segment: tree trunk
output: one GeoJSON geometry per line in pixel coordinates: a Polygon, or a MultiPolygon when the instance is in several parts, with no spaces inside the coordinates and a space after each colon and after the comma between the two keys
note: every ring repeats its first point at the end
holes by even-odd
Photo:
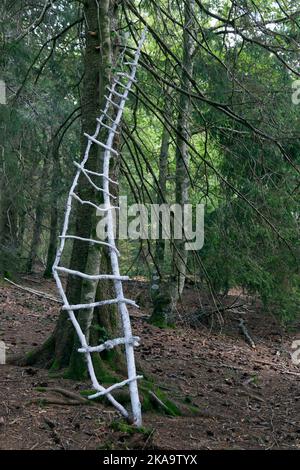
{"type": "MultiPolygon", "coordinates": [[[[191,100],[188,95],[181,93],[179,103],[179,111],[177,125],[176,160],[176,203],[181,205],[183,213],[183,206],[189,202],[189,156],[187,143],[190,138],[190,124],[191,100]]],[[[185,25],[183,35],[183,67],[181,81],[181,88],[189,93],[191,87],[189,78],[193,73],[193,58],[195,47],[194,41],[190,34],[193,33],[194,28],[195,0],[190,0],[185,3],[185,25]]],[[[182,240],[174,240],[173,261],[174,283],[174,290],[172,294],[174,305],[182,294],[185,282],[188,257],[188,252],[185,248],[185,244],[184,233],[182,233],[182,240]]]]}
{"type": "MultiPolygon", "coordinates": [[[[4,168],[1,176],[0,185],[0,193],[1,197],[0,202],[0,275],[7,275],[16,270],[18,239],[18,212],[15,203],[11,188],[9,187],[10,175],[8,174],[4,174],[4,168]]],[[[12,161],[15,157],[11,155],[10,157],[12,161]]],[[[3,161],[3,167],[5,166],[3,161]]]]}
{"type": "MultiPolygon", "coordinates": [[[[185,244],[184,233],[182,233],[182,240],[173,239],[170,241],[172,249],[172,272],[168,279],[162,281],[160,276],[156,274],[152,280],[153,304],[153,310],[150,321],[160,326],[173,325],[175,318],[175,313],[176,305],[183,291],[185,282],[188,253],[185,249],[185,244]],[[157,289],[153,289],[154,285],[157,289]]],[[[186,93],[182,93],[179,98],[177,124],[176,153],[175,202],[181,206],[183,211],[183,206],[189,202],[189,177],[188,173],[189,163],[188,145],[185,140],[189,141],[190,137],[189,127],[189,123],[191,108],[191,102],[189,97],[186,93]]],[[[181,83],[181,88],[189,93],[190,89],[190,82],[189,78],[193,73],[193,57],[195,48],[193,39],[190,34],[194,29],[194,23],[195,5],[194,0],[187,0],[184,7],[185,13],[185,24],[183,34],[183,53],[181,83]]],[[[157,259],[163,256],[164,245],[163,240],[159,240],[156,249],[157,259]]],[[[161,162],[160,170],[162,179],[161,183],[164,191],[166,183],[164,179],[165,165],[165,161],[161,162]]],[[[161,155],[164,159],[164,149],[166,145],[163,138],[161,155]]]]}
{"type": "Polygon", "coordinates": [[[49,165],[47,155],[44,159],[43,164],[42,171],[40,179],[40,185],[36,205],[35,219],[34,221],[33,232],[31,241],[29,254],[27,259],[26,268],[25,268],[27,273],[31,273],[33,271],[35,262],[37,257],[40,241],[42,229],[42,225],[44,216],[44,205],[45,187],[47,180],[48,171],[49,165]]]}
{"type": "MultiPolygon", "coordinates": [[[[85,72],[82,87],[82,135],[86,133],[91,135],[95,132],[96,120],[103,106],[106,85],[109,83],[112,66],[111,23],[113,19],[112,15],[116,12],[113,1],[99,1],[99,12],[95,0],[87,0],[84,4],[84,17],[86,21],[86,46],[84,62],[85,72]]],[[[61,311],[54,333],[39,352],[30,356],[29,362],[39,362],[49,365],[53,369],[67,368],[67,376],[76,379],[80,379],[86,376],[87,372],[84,355],[77,352],[79,343],[75,332],[66,312],[61,311]]],[[[118,326],[116,311],[113,305],[106,308],[101,307],[101,312],[97,310],[86,310],[78,311],[77,318],[85,335],[90,338],[92,344],[98,344],[115,335],[115,331],[118,326]]],[[[71,269],[91,274],[108,273],[110,270],[108,262],[108,254],[98,245],[89,245],[78,240],[74,240],[70,264],[71,269]]],[[[109,293],[111,286],[103,282],[90,281],[76,276],[69,276],[67,280],[66,294],[71,304],[86,303],[103,298],[112,298],[109,293]]],[[[89,206],[79,204],[77,208],[75,227],[75,236],[85,238],[95,238],[96,220],[96,210],[89,206]]],[[[93,354],[93,360],[96,373],[102,381],[107,376],[111,377],[111,369],[123,369],[123,361],[120,360],[119,351],[115,347],[113,351],[99,354],[93,354]],[[102,359],[109,359],[108,364],[102,359]]],[[[102,167],[103,153],[97,145],[92,145],[86,167],[90,170],[100,172],[102,167]]],[[[93,200],[95,196],[94,189],[83,175],[80,176],[77,193],[82,200],[93,200]]],[[[86,138],[82,138],[81,145],[81,152],[83,155],[86,145],[86,138]]],[[[98,203],[102,202],[98,192],[98,203]]]]}
{"type": "MultiPolygon", "coordinates": [[[[14,204],[7,195],[2,197],[1,205],[0,224],[0,275],[8,275],[15,270],[16,257],[17,253],[17,212],[14,204]]],[[[3,192],[7,190],[6,188],[3,188],[3,192]]]]}
{"type": "Polygon", "coordinates": [[[58,187],[60,174],[59,169],[59,159],[58,150],[55,144],[53,145],[52,154],[53,167],[52,169],[51,192],[50,226],[50,231],[48,248],[46,266],[44,273],[44,278],[50,278],[52,275],[52,267],[55,259],[57,248],[58,222],[58,187]]]}
{"type": "MultiPolygon", "coordinates": [[[[168,159],[170,140],[170,135],[166,126],[163,130],[162,139],[159,160],[159,188],[157,200],[157,204],[162,204],[166,202],[166,189],[168,166],[168,159]]],[[[159,222],[159,237],[156,242],[155,253],[155,259],[156,265],[161,265],[162,267],[164,262],[165,248],[165,240],[163,236],[162,218],[160,213],[159,222]]]]}
{"type": "MultiPolygon", "coordinates": [[[[168,293],[168,289],[166,289],[166,282],[164,270],[165,246],[165,240],[163,236],[162,214],[159,212],[159,225],[158,229],[159,237],[156,241],[154,258],[155,262],[155,268],[152,274],[151,285],[151,295],[153,307],[152,313],[150,319],[150,323],[163,326],[167,323],[167,312],[164,308],[169,306],[170,301],[168,293]],[[159,265],[159,272],[157,268],[159,265]]],[[[157,199],[157,204],[161,205],[161,204],[166,203],[166,189],[168,165],[168,159],[170,140],[170,135],[167,126],[163,128],[159,160],[159,187],[157,199]]],[[[168,96],[168,92],[167,90],[165,106],[167,106],[168,96]]]]}

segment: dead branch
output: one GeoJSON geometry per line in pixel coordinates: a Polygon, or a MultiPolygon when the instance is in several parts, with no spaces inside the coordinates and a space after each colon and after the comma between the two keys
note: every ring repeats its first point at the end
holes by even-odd
{"type": "Polygon", "coordinates": [[[239,320],[239,327],[246,340],[246,341],[254,350],[256,347],[256,346],[248,331],[246,327],[245,322],[241,317],[239,320]]]}
{"type": "Polygon", "coordinates": [[[20,289],[28,292],[34,295],[39,296],[60,304],[62,303],[59,299],[51,296],[46,293],[39,291],[37,291],[33,289],[19,285],[10,280],[6,278],[4,278],[4,280],[11,284],[20,289]]]}
{"type": "Polygon", "coordinates": [[[164,410],[169,414],[170,412],[170,410],[166,404],[161,401],[158,397],[153,391],[149,391],[149,394],[153,401],[157,404],[164,410]]]}

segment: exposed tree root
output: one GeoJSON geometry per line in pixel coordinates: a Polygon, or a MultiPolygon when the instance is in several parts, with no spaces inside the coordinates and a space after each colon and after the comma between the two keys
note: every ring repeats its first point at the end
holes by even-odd
{"type": "Polygon", "coordinates": [[[73,406],[86,405],[90,405],[91,403],[87,401],[85,402],[87,403],[82,403],[81,401],[69,400],[63,400],[55,398],[49,398],[45,397],[41,398],[33,399],[25,403],[28,405],[35,403],[36,404],[47,405],[52,404],[66,406],[73,406]]]}
{"type": "Polygon", "coordinates": [[[89,405],[93,404],[91,401],[76,393],[68,390],[63,389],[59,387],[47,387],[43,388],[39,388],[38,391],[43,392],[50,392],[62,395],[65,399],[58,398],[51,396],[43,396],[42,398],[38,398],[30,400],[27,404],[37,403],[45,405],[46,404],[53,404],[65,406],[89,405]]]}

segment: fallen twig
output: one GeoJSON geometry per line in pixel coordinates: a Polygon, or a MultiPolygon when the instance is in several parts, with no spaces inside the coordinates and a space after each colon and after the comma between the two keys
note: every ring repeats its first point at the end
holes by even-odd
{"type": "Polygon", "coordinates": [[[162,408],[168,413],[170,413],[170,410],[166,404],[162,402],[159,398],[153,391],[149,391],[149,394],[154,401],[162,408]]]}
{"type": "Polygon", "coordinates": [[[234,303],[228,306],[221,307],[218,309],[212,310],[214,311],[209,311],[205,312],[205,315],[212,315],[216,313],[221,313],[226,311],[235,309],[239,307],[243,307],[245,305],[244,303],[242,304],[234,305],[234,303]]]}
{"type": "Polygon", "coordinates": [[[62,302],[57,298],[51,296],[46,293],[39,291],[37,291],[33,289],[19,285],[10,280],[6,278],[4,278],[4,280],[11,284],[20,289],[28,292],[37,296],[43,297],[54,302],[61,304],[62,302]]]}
{"type": "Polygon", "coordinates": [[[279,367],[279,364],[274,363],[267,361],[256,359],[254,359],[254,362],[259,364],[272,366],[274,369],[284,374],[291,375],[296,377],[300,377],[300,373],[283,369],[279,367]]]}
{"type": "Polygon", "coordinates": [[[239,393],[243,396],[245,396],[254,400],[264,403],[266,402],[265,399],[256,394],[254,394],[248,390],[239,390],[239,393]]]}

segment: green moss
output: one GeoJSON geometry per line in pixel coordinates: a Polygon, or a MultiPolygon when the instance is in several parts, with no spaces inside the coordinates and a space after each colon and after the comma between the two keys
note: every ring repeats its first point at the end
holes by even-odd
{"type": "Polygon", "coordinates": [[[111,428],[115,431],[121,432],[129,435],[140,434],[144,434],[147,438],[153,431],[151,428],[141,427],[138,428],[123,421],[118,420],[111,422],[111,428]]]}
{"type": "Polygon", "coordinates": [[[172,321],[173,317],[171,309],[172,299],[169,290],[168,286],[161,285],[159,291],[152,294],[153,310],[149,322],[154,325],[160,328],[174,328],[174,321],[172,321]]]}
{"type": "Polygon", "coordinates": [[[184,399],[184,402],[190,404],[192,403],[192,399],[188,396],[187,395],[184,399]]]}
{"type": "Polygon", "coordinates": [[[152,403],[150,399],[150,395],[148,394],[143,396],[141,407],[143,413],[148,412],[153,410],[154,408],[152,403]]]}
{"type": "Polygon", "coordinates": [[[98,354],[94,354],[92,359],[95,373],[100,383],[107,384],[113,384],[118,382],[120,378],[114,373],[112,369],[111,364],[113,362],[111,357],[110,356],[110,360],[106,360],[104,361],[98,354]]]}
{"type": "Polygon", "coordinates": [[[161,329],[175,329],[176,327],[176,325],[172,323],[168,323],[164,320],[162,318],[158,318],[156,319],[150,321],[150,322],[152,325],[157,327],[161,329]]]}
{"type": "Polygon", "coordinates": [[[49,371],[49,374],[48,374],[50,378],[59,378],[64,377],[64,372],[62,371],[49,371]]]}
{"type": "Polygon", "coordinates": [[[87,377],[87,371],[86,366],[84,367],[79,364],[70,364],[70,365],[67,369],[63,375],[64,378],[78,381],[85,380],[87,377]]]}
{"type": "Polygon", "coordinates": [[[149,321],[152,325],[160,328],[163,329],[167,328],[168,326],[164,318],[159,316],[155,317],[151,317],[149,321]]]}
{"type": "Polygon", "coordinates": [[[191,414],[196,416],[199,415],[200,411],[199,407],[198,407],[194,405],[189,405],[189,407],[188,408],[191,413],[191,414]]]}
{"type": "Polygon", "coordinates": [[[166,393],[157,388],[154,392],[157,397],[165,404],[169,411],[167,412],[166,410],[166,413],[172,416],[180,416],[182,413],[178,406],[175,403],[175,402],[169,399],[166,393]]]}
{"type": "Polygon", "coordinates": [[[58,371],[60,368],[60,364],[58,360],[59,359],[55,359],[52,364],[50,368],[50,371],[58,371]]]}
{"type": "Polygon", "coordinates": [[[80,395],[84,396],[85,397],[86,397],[96,392],[94,391],[96,390],[90,389],[85,389],[87,390],[82,390],[80,391],[80,395]]]}
{"type": "Polygon", "coordinates": [[[26,360],[26,364],[29,365],[31,365],[34,361],[35,356],[35,352],[33,351],[28,352],[25,356],[26,360]]]}
{"type": "MultiPolygon", "coordinates": [[[[154,411],[166,414],[170,416],[181,416],[182,412],[179,405],[172,400],[168,398],[167,394],[162,391],[150,380],[143,380],[139,387],[139,390],[142,407],[142,411],[144,412],[154,411]],[[151,396],[150,391],[153,391],[158,398],[163,402],[166,408],[160,407],[158,403],[151,396]]],[[[126,388],[114,390],[113,394],[117,401],[123,405],[126,405],[130,403],[130,395],[126,388]]],[[[102,376],[109,381],[102,380],[101,383],[110,385],[123,380],[119,377],[102,376]]],[[[95,393],[95,390],[86,389],[79,392],[83,396],[87,396],[95,393]]],[[[109,403],[105,396],[102,396],[95,399],[95,401],[109,403]]]]}
{"type": "Polygon", "coordinates": [[[62,369],[61,366],[60,361],[57,359],[55,359],[52,363],[50,368],[49,371],[49,377],[56,378],[61,377],[65,377],[65,369],[62,369]]]}
{"type": "Polygon", "coordinates": [[[105,366],[106,370],[108,368],[115,372],[120,372],[120,368],[118,366],[120,357],[118,351],[115,349],[110,349],[112,350],[107,350],[102,353],[100,357],[99,355],[98,358],[100,358],[101,362],[105,362],[105,366]]]}
{"type": "MultiPolygon", "coordinates": [[[[106,397],[107,396],[100,396],[96,398],[95,398],[92,400],[90,400],[91,404],[100,403],[104,403],[104,404],[109,406],[110,404],[110,403],[106,397]]],[[[87,397],[96,393],[97,392],[93,389],[89,390],[84,390],[80,391],[80,394],[85,397],[87,397]]]]}
{"type": "Polygon", "coordinates": [[[159,411],[165,414],[172,416],[178,416],[183,415],[179,407],[173,400],[169,399],[167,394],[160,389],[157,385],[155,385],[154,381],[150,379],[151,380],[143,380],[139,387],[140,397],[141,395],[142,410],[143,412],[154,411],[159,411]],[[150,391],[151,391],[165,404],[166,408],[160,406],[155,399],[151,396],[150,391]]]}
{"type": "Polygon", "coordinates": [[[44,399],[40,399],[37,401],[37,405],[41,407],[45,407],[47,404],[45,400],[44,399]]]}

